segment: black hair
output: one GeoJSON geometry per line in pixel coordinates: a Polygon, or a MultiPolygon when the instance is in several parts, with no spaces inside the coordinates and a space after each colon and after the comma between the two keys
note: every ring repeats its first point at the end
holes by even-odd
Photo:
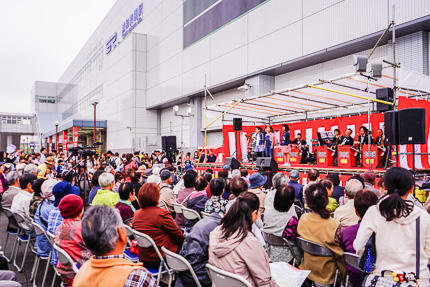
{"type": "Polygon", "coordinates": [[[335,130],[334,128],[334,132],[338,132],[340,135],[340,131],[337,127],[335,130]]]}
{"type": "Polygon", "coordinates": [[[194,186],[196,191],[201,191],[205,190],[208,185],[208,182],[204,176],[200,176],[195,180],[195,184],[194,186]]]}
{"type": "Polygon", "coordinates": [[[207,181],[210,182],[212,180],[213,176],[213,174],[206,172],[203,174],[207,181]]]}
{"type": "Polygon", "coordinates": [[[323,187],[327,189],[327,190],[332,188],[333,186],[333,182],[331,180],[324,178],[326,179],[321,180],[320,183],[323,187]]]}
{"type": "Polygon", "coordinates": [[[288,124],[285,124],[281,126],[286,130],[284,131],[288,132],[290,130],[288,124]]]}
{"type": "Polygon", "coordinates": [[[71,183],[75,174],[75,173],[72,169],[70,170],[64,170],[61,175],[61,177],[63,180],[68,182],[71,183]]]}
{"type": "MultiPolygon", "coordinates": [[[[224,188],[224,193],[227,194],[232,194],[231,189],[231,179],[227,179],[229,178],[225,179],[224,178],[225,183],[224,188]]],[[[219,176],[218,178],[220,178],[219,176]]]]}
{"type": "Polygon", "coordinates": [[[225,179],[228,178],[228,170],[222,170],[218,172],[218,177],[221,177],[225,179]]]}
{"type": "Polygon", "coordinates": [[[363,129],[366,134],[368,133],[368,129],[364,126],[362,126],[358,129],[361,130],[359,129],[363,129]]]}
{"type": "Polygon", "coordinates": [[[261,133],[262,129],[262,128],[257,126],[256,129],[260,131],[261,133]]]}
{"type": "Polygon", "coordinates": [[[274,209],[280,212],[286,212],[290,209],[294,202],[295,198],[295,192],[294,188],[288,185],[281,185],[277,187],[276,186],[276,191],[274,199],[274,209]]]}
{"type": "Polygon", "coordinates": [[[402,217],[407,217],[413,210],[414,206],[413,201],[401,199],[405,195],[414,187],[415,183],[414,179],[410,171],[400,167],[393,167],[388,170],[385,174],[384,179],[384,184],[387,191],[387,195],[383,196],[380,200],[379,208],[381,215],[385,217],[387,221],[402,217]]]}
{"type": "Polygon", "coordinates": [[[105,170],[97,170],[94,174],[91,180],[93,186],[99,186],[98,180],[100,175],[105,172],[103,171],[105,170]]]}
{"type": "Polygon", "coordinates": [[[231,193],[237,197],[242,193],[248,190],[248,185],[244,179],[240,177],[236,177],[232,179],[230,183],[230,189],[231,193]]]}
{"type": "Polygon", "coordinates": [[[223,238],[227,240],[234,234],[237,232],[241,240],[245,238],[252,229],[253,220],[252,219],[252,213],[259,209],[259,199],[255,194],[248,192],[239,195],[233,204],[225,215],[221,221],[221,229],[223,233],[223,238]]]}
{"type": "Polygon", "coordinates": [[[121,183],[119,187],[118,191],[120,198],[120,199],[124,200],[128,200],[130,196],[130,194],[133,194],[134,192],[134,185],[130,182],[124,182],[126,183],[121,183]]]}
{"type": "Polygon", "coordinates": [[[273,127],[272,126],[268,126],[265,128],[269,128],[272,133],[273,131],[273,127]]]}
{"type": "Polygon", "coordinates": [[[375,205],[376,205],[378,201],[378,197],[377,196],[374,192],[370,191],[360,191],[358,192],[357,192],[354,198],[354,205],[355,209],[360,217],[361,218],[363,218],[366,212],[370,206],[375,205]]]}
{"type": "Polygon", "coordinates": [[[319,214],[322,218],[327,219],[330,217],[330,212],[325,208],[328,204],[328,194],[326,188],[319,183],[315,183],[310,185],[309,185],[305,191],[305,195],[306,201],[310,209],[315,212],[319,214]]]}
{"type": "Polygon", "coordinates": [[[297,133],[297,136],[300,136],[298,135],[302,136],[302,134],[301,133],[297,133]]]}
{"type": "Polygon", "coordinates": [[[210,188],[211,194],[215,196],[219,196],[223,193],[225,184],[225,180],[222,178],[215,178],[210,181],[210,188]]]}
{"type": "Polygon", "coordinates": [[[189,173],[186,173],[183,177],[184,182],[184,186],[187,188],[191,188],[194,187],[196,179],[196,178],[193,174],[189,173]]]}
{"type": "Polygon", "coordinates": [[[319,171],[316,169],[312,169],[314,168],[310,169],[307,173],[308,175],[308,179],[311,181],[316,181],[318,179],[319,175],[319,171]]]}
{"type": "Polygon", "coordinates": [[[340,185],[340,179],[338,174],[333,173],[329,173],[326,177],[326,179],[330,180],[333,184],[333,185],[338,186],[340,185]]]}
{"type": "Polygon", "coordinates": [[[43,183],[46,180],[42,178],[39,179],[35,180],[32,184],[32,188],[34,192],[34,196],[40,196],[41,194],[41,187],[43,183]]]}
{"type": "Polygon", "coordinates": [[[214,172],[213,169],[209,168],[207,170],[206,168],[206,173],[212,174],[213,176],[214,172]]]}
{"type": "Polygon", "coordinates": [[[32,174],[28,174],[26,173],[19,177],[20,188],[22,189],[26,189],[29,183],[31,186],[36,179],[37,179],[36,175],[32,174]]]}
{"type": "Polygon", "coordinates": [[[191,175],[195,178],[197,178],[198,175],[197,172],[193,169],[188,171],[187,170],[186,174],[190,174],[191,175]]]}
{"type": "Polygon", "coordinates": [[[241,176],[243,177],[247,177],[249,173],[247,169],[242,168],[241,170],[240,168],[241,176]]]}

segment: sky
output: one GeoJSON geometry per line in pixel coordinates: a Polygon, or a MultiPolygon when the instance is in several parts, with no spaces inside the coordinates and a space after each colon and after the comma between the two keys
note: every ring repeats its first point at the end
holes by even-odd
{"type": "Polygon", "coordinates": [[[57,81],[68,66],[114,4],[116,0],[0,0],[0,100],[0,112],[31,112],[31,90],[35,80],[46,81],[57,81]]]}

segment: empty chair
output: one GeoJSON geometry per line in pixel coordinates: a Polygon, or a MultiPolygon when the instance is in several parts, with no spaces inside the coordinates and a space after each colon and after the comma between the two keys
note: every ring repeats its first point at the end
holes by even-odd
{"type": "Polygon", "coordinates": [[[208,264],[206,266],[210,277],[214,285],[214,286],[219,287],[229,286],[230,287],[251,287],[251,284],[245,280],[245,279],[240,276],[220,269],[212,265],[208,264]]]}
{"type": "MultiPolygon", "coordinates": [[[[201,285],[192,267],[188,261],[183,257],[178,254],[175,253],[170,251],[163,246],[161,249],[162,251],[165,255],[165,259],[167,263],[169,268],[176,272],[188,271],[191,275],[195,282],[197,286],[197,287],[201,287],[201,285]]],[[[172,280],[170,280],[169,283],[169,287],[171,286],[172,280]]]]}
{"type": "Polygon", "coordinates": [[[13,265],[14,265],[20,273],[21,271],[22,273],[25,262],[27,256],[28,250],[33,251],[31,247],[33,229],[31,226],[30,228],[25,224],[24,223],[28,221],[25,217],[20,214],[17,213],[13,213],[14,216],[19,226],[20,230],[20,234],[17,236],[16,241],[17,245],[14,251],[15,252],[13,256],[14,260],[13,261],[13,265]],[[17,259],[17,255],[19,247],[21,243],[25,243],[25,248],[21,264],[18,267],[17,259]]]}
{"type": "Polygon", "coordinates": [[[160,198],[159,206],[158,204],[159,207],[164,209],[169,210],[166,203],[162,200],[160,198]]]}
{"type": "Polygon", "coordinates": [[[168,267],[157,246],[150,236],[147,235],[143,233],[137,231],[133,229],[133,233],[137,242],[139,247],[144,248],[150,248],[152,247],[155,251],[158,257],[159,257],[160,263],[159,269],[157,270],[146,268],[148,271],[152,273],[152,275],[157,277],[157,286],[159,285],[160,279],[160,275],[167,272],[169,275],[171,280],[171,273],[168,268],[168,267]],[[164,267],[164,272],[163,270],[164,267]]]}
{"type": "Polygon", "coordinates": [[[3,247],[4,251],[8,250],[7,246],[9,239],[10,235],[11,236],[16,240],[13,240],[14,244],[9,258],[8,258],[4,252],[4,256],[8,262],[10,262],[14,259],[14,255],[17,242],[16,238],[19,233],[19,228],[20,227],[16,226],[16,221],[14,216],[12,212],[9,208],[2,208],[3,212],[4,212],[8,219],[8,223],[6,233],[7,231],[5,243],[3,247]]]}
{"type": "Polygon", "coordinates": [[[191,220],[200,220],[201,218],[200,214],[196,211],[195,210],[184,207],[182,207],[182,211],[185,218],[186,219],[190,221],[191,220]]]}
{"type": "Polygon", "coordinates": [[[300,265],[300,257],[297,253],[298,250],[294,250],[294,244],[292,244],[285,239],[276,235],[262,231],[264,239],[265,239],[266,243],[268,256],[271,257],[272,253],[272,247],[284,247],[284,252],[290,251],[291,255],[293,259],[293,265],[298,266],[299,263],[300,265]]]}
{"type": "Polygon", "coordinates": [[[71,265],[74,272],[77,273],[79,269],[76,262],[73,261],[73,260],[67,252],[54,243],[53,247],[57,252],[58,259],[60,263],[64,266],[68,265],[69,264],[71,265]]]}
{"type": "MultiPolygon", "coordinates": [[[[307,253],[314,256],[325,257],[331,257],[335,263],[336,269],[335,273],[334,286],[336,286],[337,281],[339,273],[339,267],[334,254],[331,250],[324,246],[314,242],[298,237],[297,239],[297,243],[300,249],[305,253],[307,253]]],[[[318,285],[322,286],[324,285],[319,283],[318,285]]],[[[317,283],[319,282],[314,282],[317,283]]]]}
{"type": "MultiPolygon", "coordinates": [[[[41,260],[46,262],[45,270],[41,286],[45,286],[45,283],[50,261],[51,256],[51,252],[50,251],[49,256],[39,256],[36,251],[36,257],[30,279],[34,286],[36,285],[36,281],[39,265],[41,260]]],[[[48,236],[42,226],[32,221],[32,224],[34,228],[35,234],[36,236],[43,235],[45,235],[48,239],[48,236]]]]}

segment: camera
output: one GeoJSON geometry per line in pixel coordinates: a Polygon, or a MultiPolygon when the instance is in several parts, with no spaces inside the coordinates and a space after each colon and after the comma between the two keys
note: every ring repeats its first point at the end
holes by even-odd
{"type": "Polygon", "coordinates": [[[78,154],[81,158],[85,159],[88,157],[95,156],[97,155],[97,151],[93,149],[97,149],[97,145],[101,145],[99,143],[95,143],[95,144],[91,146],[81,147],[73,147],[68,149],[68,151],[72,154],[69,156],[78,156],[78,154]]]}

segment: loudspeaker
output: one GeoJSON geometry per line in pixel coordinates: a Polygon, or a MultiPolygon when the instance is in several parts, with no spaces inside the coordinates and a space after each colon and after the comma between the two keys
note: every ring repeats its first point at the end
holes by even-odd
{"type": "Polygon", "coordinates": [[[277,171],[278,169],[278,163],[273,159],[275,158],[267,157],[258,157],[256,161],[256,167],[260,169],[266,170],[277,171]]]}
{"type": "Polygon", "coordinates": [[[421,108],[411,108],[398,111],[398,124],[399,140],[399,144],[426,144],[425,118],[425,109],[421,108]]]}
{"type": "Polygon", "coordinates": [[[368,57],[363,55],[353,55],[354,63],[355,69],[356,67],[356,72],[366,72],[367,70],[368,57]]]}
{"type": "Polygon", "coordinates": [[[398,112],[396,111],[389,111],[384,113],[384,128],[385,130],[384,135],[385,133],[384,140],[384,145],[398,145],[398,140],[399,142],[398,135],[398,112]]]}
{"type": "MultiPolygon", "coordinates": [[[[394,98],[393,97],[393,89],[389,88],[378,88],[380,89],[376,89],[376,99],[382,100],[390,102],[393,102],[394,98]]],[[[376,106],[376,110],[380,112],[383,112],[388,111],[392,109],[392,106],[387,104],[379,103],[377,102],[376,106]]]]}
{"type": "Polygon", "coordinates": [[[175,151],[176,149],[176,136],[162,136],[162,149],[165,151],[175,151]]]}
{"type": "Polygon", "coordinates": [[[241,131],[242,129],[242,118],[233,118],[233,130],[236,131],[241,131]]]}
{"type": "Polygon", "coordinates": [[[231,167],[231,171],[232,170],[240,168],[241,164],[240,163],[236,158],[232,157],[227,157],[225,160],[225,165],[229,165],[231,167]]]}

